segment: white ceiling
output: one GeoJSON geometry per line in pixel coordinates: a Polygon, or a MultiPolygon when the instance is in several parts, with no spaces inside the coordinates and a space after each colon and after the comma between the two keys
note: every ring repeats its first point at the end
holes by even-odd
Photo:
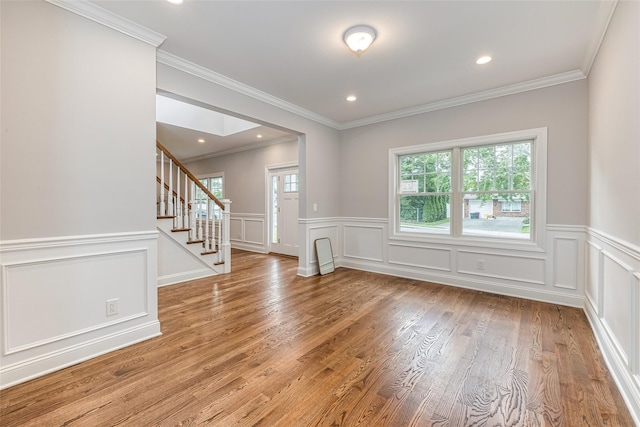
{"type": "Polygon", "coordinates": [[[166,36],[160,50],[196,64],[319,116],[341,129],[361,122],[439,103],[450,99],[516,85],[535,87],[539,81],[557,82],[584,77],[588,72],[616,1],[583,0],[571,1],[296,1],[222,1],[186,0],[181,6],[162,1],[121,1],[92,1],[97,5],[166,36]],[[377,29],[378,37],[370,48],[359,58],[348,50],[342,39],[343,34],[350,26],[367,23],[377,29]],[[475,60],[485,54],[491,55],[494,60],[485,66],[476,65],[475,60]],[[352,104],[345,101],[347,94],[355,94],[359,99],[352,104]]]}

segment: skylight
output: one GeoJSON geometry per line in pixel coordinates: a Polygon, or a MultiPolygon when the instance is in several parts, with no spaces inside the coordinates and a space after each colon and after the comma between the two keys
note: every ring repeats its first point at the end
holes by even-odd
{"type": "Polygon", "coordinates": [[[181,127],[220,136],[228,136],[261,126],[260,125],[244,120],[190,104],[160,95],[156,95],[156,121],[162,123],[181,127]]]}

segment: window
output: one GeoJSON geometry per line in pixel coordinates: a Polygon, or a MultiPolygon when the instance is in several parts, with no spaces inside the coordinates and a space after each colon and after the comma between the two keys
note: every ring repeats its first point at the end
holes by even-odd
{"type": "Polygon", "coordinates": [[[298,173],[294,173],[292,174],[288,174],[284,175],[284,187],[283,191],[286,193],[294,192],[298,192],[298,188],[299,184],[298,179],[298,173]]]}
{"type": "Polygon", "coordinates": [[[456,239],[460,242],[472,242],[478,239],[489,239],[497,242],[536,243],[540,246],[544,243],[543,234],[546,223],[546,129],[542,128],[503,134],[399,148],[390,150],[390,217],[392,221],[394,237],[411,237],[421,239],[456,239]]]}
{"type": "Polygon", "coordinates": [[[504,200],[500,203],[502,203],[502,209],[501,207],[502,212],[521,212],[522,210],[522,202],[520,201],[508,201],[504,200]]]}
{"type": "MultiPolygon", "coordinates": [[[[221,210],[219,206],[212,201],[207,209],[207,202],[208,198],[200,188],[196,186],[196,213],[198,218],[206,218],[206,212],[209,212],[209,219],[221,219],[221,210]]],[[[214,175],[201,178],[198,179],[203,185],[206,188],[217,198],[222,201],[223,197],[223,180],[224,182],[223,174],[214,174],[214,175]]]]}

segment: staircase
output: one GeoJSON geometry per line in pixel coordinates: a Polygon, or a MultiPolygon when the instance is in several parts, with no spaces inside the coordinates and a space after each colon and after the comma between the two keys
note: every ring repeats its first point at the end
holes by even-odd
{"type": "Polygon", "coordinates": [[[160,234],[158,246],[159,258],[158,263],[159,285],[163,285],[231,272],[231,255],[229,237],[230,209],[230,201],[226,199],[219,200],[172,154],[157,141],[156,145],[157,167],[157,228],[160,234]]]}

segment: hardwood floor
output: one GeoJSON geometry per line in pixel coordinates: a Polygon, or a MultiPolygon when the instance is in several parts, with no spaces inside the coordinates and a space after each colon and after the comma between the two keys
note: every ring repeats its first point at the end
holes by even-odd
{"type": "Polygon", "coordinates": [[[0,425],[10,426],[338,426],[633,426],[633,422],[604,364],[584,313],[577,309],[341,268],[326,276],[296,277],[297,259],[233,251],[233,273],[159,289],[159,309],[163,335],[0,392],[0,425]]]}

